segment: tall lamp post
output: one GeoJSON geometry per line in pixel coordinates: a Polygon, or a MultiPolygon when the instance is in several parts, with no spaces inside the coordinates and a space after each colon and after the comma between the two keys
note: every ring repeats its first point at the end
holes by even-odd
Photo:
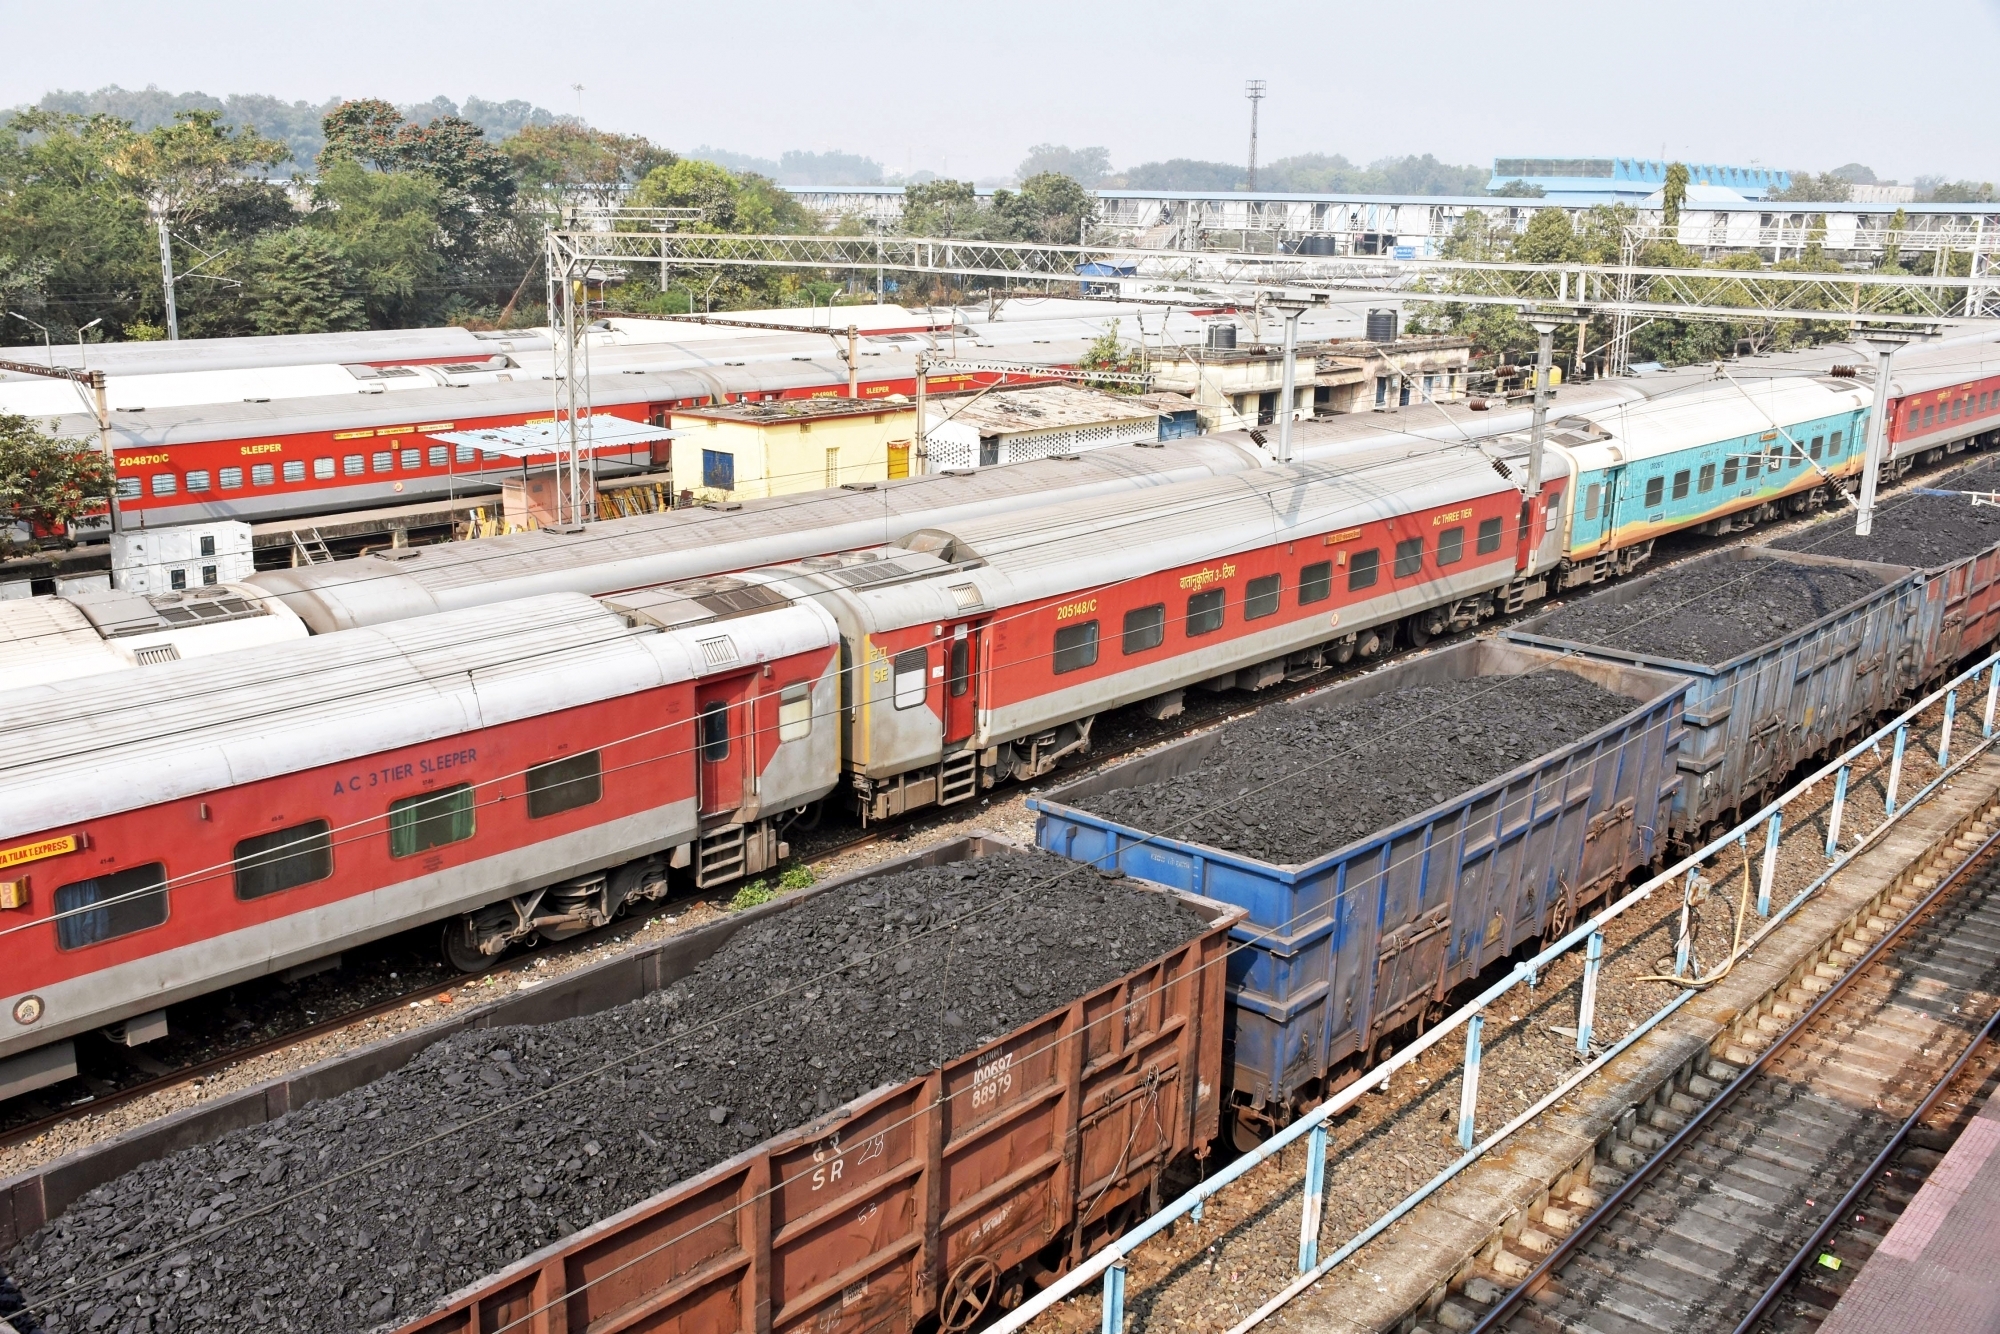
{"type": "Polygon", "coordinates": [[[1870,536],[1880,477],[1887,450],[1887,428],[1892,392],[1891,371],[1894,354],[1908,343],[1923,340],[1926,334],[1891,330],[1867,332],[1857,339],[1876,355],[1874,402],[1870,415],[1864,467],[1857,507],[1855,534],[1863,537],[1870,536]]]}

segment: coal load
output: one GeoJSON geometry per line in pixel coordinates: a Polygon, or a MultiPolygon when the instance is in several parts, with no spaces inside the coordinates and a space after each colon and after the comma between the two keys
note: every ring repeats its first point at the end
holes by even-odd
{"type": "Polygon", "coordinates": [[[1525,675],[1481,677],[1405,687],[1374,698],[1269,708],[1224,726],[1199,770],[1166,780],[1080,797],[1078,807],[1131,827],[1284,865],[1302,864],[1444,802],[1623,717],[1637,702],[1566,672],[1552,670],[1525,675]]]}
{"type": "MultiPolygon", "coordinates": [[[[1846,510],[1771,543],[1772,547],[1798,552],[1929,569],[1950,564],[2000,543],[2000,506],[1975,505],[1968,494],[1926,494],[1918,490],[1887,498],[1875,511],[1870,537],[1856,536],[1852,512],[1846,510]]],[[[1991,493],[2000,489],[2000,469],[1988,468],[1935,480],[1930,489],[1991,493]]]]}
{"type": "Polygon", "coordinates": [[[1582,599],[1555,613],[1532,631],[1539,637],[1714,666],[1781,639],[1881,589],[1883,582],[1862,571],[1800,565],[1773,559],[1752,558],[1740,560],[1699,560],[1654,574],[1644,596],[1617,603],[1603,597],[1582,599]]]}
{"type": "Polygon", "coordinates": [[[1206,925],[1186,904],[1052,856],[1011,854],[894,874],[830,890],[748,926],[673,988],[611,1010],[543,1026],[471,1030],[432,1045],[402,1069],[344,1095],[140,1167],[91,1193],[18,1247],[5,1262],[52,1332],[279,1330],[349,1334],[411,1319],[470,1282],[870,1090],[920,1075],[1075,999],[1198,936],[1206,925]]]}

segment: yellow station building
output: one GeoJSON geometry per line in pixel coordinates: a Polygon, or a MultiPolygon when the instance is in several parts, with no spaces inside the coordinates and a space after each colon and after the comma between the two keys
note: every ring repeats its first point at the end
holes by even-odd
{"type": "Polygon", "coordinates": [[[673,410],[672,475],[675,490],[701,501],[756,498],[911,475],[916,416],[912,405],[898,397],[889,401],[824,398],[734,404],[673,410]]]}

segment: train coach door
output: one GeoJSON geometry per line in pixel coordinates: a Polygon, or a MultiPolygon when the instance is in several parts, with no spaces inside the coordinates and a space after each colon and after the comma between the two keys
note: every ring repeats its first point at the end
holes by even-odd
{"type": "Polygon", "coordinates": [[[749,777],[756,772],[755,739],[751,690],[755,677],[747,676],[704,683],[697,690],[696,748],[698,757],[699,811],[703,820],[736,812],[748,799],[749,777]]]}
{"type": "Polygon", "coordinates": [[[1616,540],[1616,518],[1625,471],[1624,466],[1605,468],[1603,475],[1603,490],[1599,505],[1600,524],[1592,531],[1592,536],[1610,544],[1616,540]]]}
{"type": "Polygon", "coordinates": [[[963,622],[953,626],[946,652],[943,739],[947,749],[970,738],[975,733],[983,622],[963,622]]]}

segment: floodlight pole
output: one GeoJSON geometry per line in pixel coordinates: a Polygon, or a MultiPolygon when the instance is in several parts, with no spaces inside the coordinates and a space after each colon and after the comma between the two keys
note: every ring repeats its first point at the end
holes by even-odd
{"type": "Polygon", "coordinates": [[[1292,432],[1296,386],[1295,362],[1299,319],[1307,308],[1325,302],[1325,296],[1283,294],[1271,299],[1268,304],[1282,315],[1284,320],[1283,355],[1277,445],[1274,453],[1277,463],[1286,464],[1292,462],[1292,432]]]}

